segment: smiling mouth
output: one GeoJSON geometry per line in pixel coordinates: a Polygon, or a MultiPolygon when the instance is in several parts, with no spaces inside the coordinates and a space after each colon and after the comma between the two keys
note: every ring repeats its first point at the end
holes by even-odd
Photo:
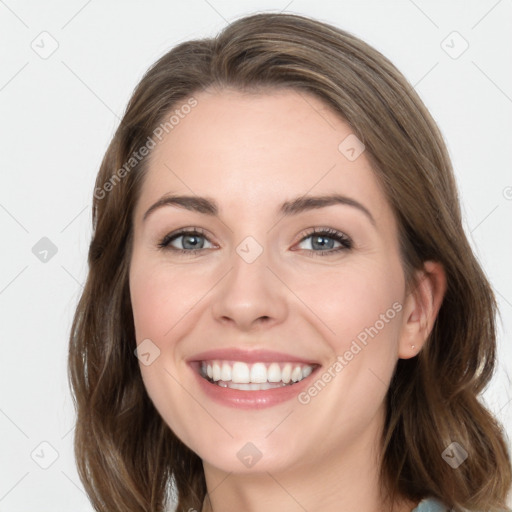
{"type": "Polygon", "coordinates": [[[249,363],[238,361],[211,360],[199,362],[199,374],[211,383],[221,387],[249,391],[258,391],[291,386],[301,381],[310,375],[319,365],[288,362],[263,362],[249,363]]]}

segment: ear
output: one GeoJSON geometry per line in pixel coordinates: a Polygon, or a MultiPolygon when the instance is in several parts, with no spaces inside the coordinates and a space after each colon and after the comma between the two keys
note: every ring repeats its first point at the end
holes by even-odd
{"type": "Polygon", "coordinates": [[[437,262],[428,261],[424,263],[424,268],[416,272],[416,285],[409,293],[406,299],[403,311],[403,321],[399,343],[399,358],[408,359],[417,355],[425,344],[432,329],[443,300],[446,289],[446,276],[443,266],[437,262]]]}

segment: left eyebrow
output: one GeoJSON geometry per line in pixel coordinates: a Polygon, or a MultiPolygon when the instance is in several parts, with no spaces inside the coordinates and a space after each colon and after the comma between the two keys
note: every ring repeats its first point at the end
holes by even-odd
{"type": "MultiPolygon", "coordinates": [[[[313,196],[301,196],[285,202],[281,206],[279,211],[282,215],[289,216],[295,215],[309,210],[322,208],[339,204],[353,207],[364,213],[374,226],[376,226],[376,222],[370,211],[363,205],[354,199],[349,197],[337,194],[329,194],[331,195],[313,196]]],[[[216,202],[210,198],[194,196],[187,196],[165,195],[150,207],[145,213],[143,217],[143,222],[154,211],[164,206],[175,206],[199,213],[211,216],[219,216],[219,208],[216,202]]]]}
{"type": "Polygon", "coordinates": [[[376,226],[376,222],[369,209],[354,199],[340,194],[329,194],[331,195],[313,196],[302,196],[286,202],[281,206],[280,211],[282,214],[286,216],[298,214],[309,210],[321,208],[339,204],[353,207],[364,213],[374,226],[376,226]]]}

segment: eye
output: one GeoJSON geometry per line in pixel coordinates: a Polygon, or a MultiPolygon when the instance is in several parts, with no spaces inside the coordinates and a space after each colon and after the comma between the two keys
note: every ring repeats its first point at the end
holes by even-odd
{"type": "MultiPolygon", "coordinates": [[[[306,250],[312,254],[321,256],[328,255],[352,248],[353,244],[350,238],[346,235],[338,231],[331,228],[315,228],[306,232],[299,244],[307,245],[310,247],[299,247],[299,249],[306,250]]],[[[214,247],[200,228],[191,228],[166,235],[158,244],[158,248],[183,254],[192,255],[214,247]],[[204,245],[209,243],[209,247],[204,245]]]]}
{"type": "Polygon", "coordinates": [[[162,249],[175,251],[179,253],[190,255],[201,251],[201,250],[213,248],[213,246],[201,229],[197,228],[192,228],[187,230],[183,230],[166,235],[158,244],[158,248],[162,249]],[[211,246],[209,247],[205,247],[205,242],[211,246]]]}
{"type": "Polygon", "coordinates": [[[309,231],[301,240],[300,244],[306,245],[310,247],[300,247],[301,249],[306,250],[313,254],[321,256],[331,255],[338,252],[351,249],[353,246],[352,240],[346,235],[338,231],[331,228],[315,228],[309,231]]]}

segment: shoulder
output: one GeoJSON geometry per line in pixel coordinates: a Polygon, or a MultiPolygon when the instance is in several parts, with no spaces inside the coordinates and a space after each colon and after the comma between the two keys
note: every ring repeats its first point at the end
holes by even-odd
{"type": "MultiPolygon", "coordinates": [[[[424,499],[419,503],[417,507],[410,512],[451,512],[454,510],[444,504],[440,501],[432,497],[429,497],[424,499]]],[[[512,509],[502,509],[502,512],[507,512],[512,509]]]]}
{"type": "Polygon", "coordinates": [[[441,502],[434,498],[424,498],[412,512],[450,512],[450,508],[445,505],[441,502]]]}

